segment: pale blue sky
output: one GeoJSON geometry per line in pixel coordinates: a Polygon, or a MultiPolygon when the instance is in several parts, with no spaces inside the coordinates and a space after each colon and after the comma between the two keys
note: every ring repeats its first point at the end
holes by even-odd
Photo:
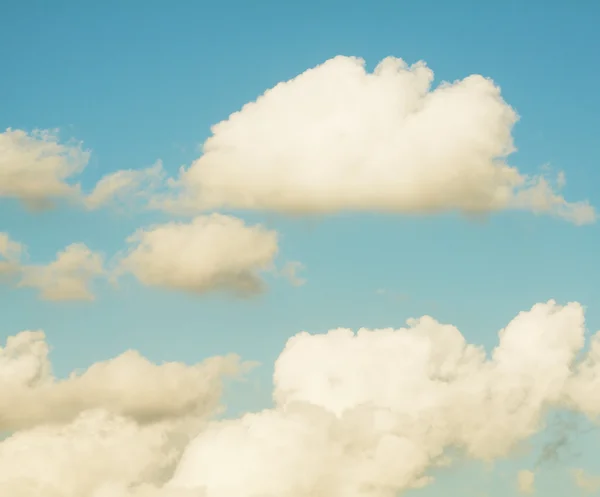
{"type": "MultiPolygon", "coordinates": [[[[212,126],[268,88],[338,54],[364,57],[370,69],[385,56],[394,55],[411,63],[423,59],[436,73],[436,81],[458,79],[474,73],[492,77],[521,118],[514,131],[518,151],[509,161],[528,173],[547,163],[566,172],[566,199],[587,199],[598,208],[600,95],[597,91],[600,7],[593,2],[520,1],[256,2],[131,1],[127,2],[36,1],[4,2],[0,22],[0,128],[61,128],[61,136],[79,138],[94,154],[81,180],[87,188],[108,171],[149,166],[160,158],[171,172],[195,159],[212,126]]],[[[226,296],[193,296],[149,288],[127,280],[118,290],[100,283],[95,303],[41,302],[33,291],[0,287],[0,341],[22,329],[44,328],[53,347],[52,358],[59,376],[134,347],[152,359],[194,361],[230,351],[264,364],[252,377],[257,381],[230,394],[231,412],[268,406],[272,365],[288,337],[301,330],[318,332],[340,326],[401,326],[408,317],[428,314],[457,326],[471,342],[494,346],[497,331],[519,312],[550,298],[586,304],[589,330],[600,329],[600,265],[596,264],[600,233],[597,225],[578,227],[557,219],[515,211],[493,215],[485,222],[473,222],[459,216],[341,215],[310,219],[291,219],[275,215],[239,213],[245,220],[262,222],[280,231],[283,256],[305,263],[307,284],[297,288],[274,278],[267,293],[257,299],[239,300],[226,296]],[[400,300],[376,293],[379,288],[405,296],[400,300]]],[[[0,200],[0,229],[28,245],[32,262],[49,262],[61,248],[77,240],[109,255],[122,248],[124,238],[138,227],[166,217],[154,214],[124,214],[105,209],[94,213],[65,208],[33,214],[11,200],[0,200]]],[[[513,473],[521,463],[510,462],[508,482],[500,483],[502,471],[487,475],[470,464],[441,477],[438,483],[413,495],[444,496],[453,486],[464,495],[515,495],[513,473]]],[[[596,432],[575,443],[582,456],[568,456],[560,467],[581,466],[600,474],[600,463],[593,461],[600,447],[600,438],[596,432]]],[[[540,476],[539,494],[558,497],[573,492],[567,473],[550,469],[540,476]]],[[[521,460],[526,467],[536,456],[535,451],[521,460]]]]}

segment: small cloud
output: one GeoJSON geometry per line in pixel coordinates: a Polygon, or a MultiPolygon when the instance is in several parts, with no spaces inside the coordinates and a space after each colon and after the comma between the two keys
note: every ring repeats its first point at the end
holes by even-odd
{"type": "Polygon", "coordinates": [[[306,284],[307,280],[299,276],[298,273],[305,270],[305,266],[301,262],[295,261],[291,261],[286,263],[280,272],[280,275],[286,278],[292,285],[297,287],[306,284]]]}
{"type": "Polygon", "coordinates": [[[583,469],[578,468],[571,471],[572,477],[575,484],[578,488],[586,493],[594,493],[600,490],[600,476],[595,476],[587,474],[583,469]]]}
{"type": "Polygon", "coordinates": [[[39,289],[41,299],[55,301],[89,301],[94,300],[94,295],[91,290],[91,282],[96,278],[104,274],[103,257],[98,253],[92,251],[85,244],[78,243],[70,245],[57,254],[56,260],[46,265],[25,265],[20,268],[21,279],[17,286],[39,289]]]}
{"type": "Polygon", "coordinates": [[[276,232],[268,230],[261,225],[249,226],[238,218],[218,214],[197,217],[188,223],[172,222],[139,230],[128,238],[129,250],[118,262],[116,274],[131,273],[143,284],[196,293],[220,290],[227,290],[239,295],[252,295],[263,290],[264,284],[259,272],[271,268],[278,249],[278,238],[276,232]]]}
{"type": "Polygon", "coordinates": [[[535,473],[529,470],[520,470],[517,476],[517,485],[519,493],[527,495],[533,494],[535,491],[535,473]]]}

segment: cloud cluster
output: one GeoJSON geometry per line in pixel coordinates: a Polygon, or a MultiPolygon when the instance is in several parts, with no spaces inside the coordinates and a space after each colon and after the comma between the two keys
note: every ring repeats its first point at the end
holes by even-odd
{"type": "Polygon", "coordinates": [[[433,87],[434,73],[421,61],[409,67],[401,58],[385,57],[371,73],[365,70],[365,60],[355,57],[338,56],[287,81],[281,82],[212,128],[212,135],[204,142],[202,155],[175,178],[167,178],[160,161],[148,169],[115,171],[101,178],[88,195],[72,179],[84,169],[90,156],[78,143],[60,144],[55,131],[7,130],[0,135],[0,196],[15,197],[33,206],[42,207],[55,198],[69,198],[92,210],[117,200],[127,202],[140,197],[152,208],[187,214],[219,208],[252,209],[311,214],[345,211],[371,211],[405,213],[431,213],[454,210],[472,214],[514,209],[550,214],[580,225],[596,221],[595,209],[586,201],[568,202],[559,192],[566,182],[563,171],[553,180],[544,174],[526,175],[508,164],[507,158],[515,150],[511,131],[519,116],[502,98],[499,87],[479,74],[433,87]]]}
{"type": "MultiPolygon", "coordinates": [[[[16,286],[37,289],[44,300],[65,301],[93,301],[92,283],[99,278],[108,278],[116,280],[125,274],[131,274],[145,285],[195,293],[203,293],[211,291],[227,291],[240,296],[250,296],[262,291],[266,285],[261,273],[275,269],[274,262],[279,250],[277,233],[260,225],[248,225],[238,218],[217,214],[205,216],[199,216],[188,222],[171,222],[140,229],[127,239],[128,249],[123,253],[115,255],[109,263],[112,269],[107,269],[103,256],[81,243],[71,244],[58,254],[53,262],[41,265],[26,264],[20,259],[25,247],[10,238],[8,234],[0,232],[0,274],[15,274],[20,276],[16,286]]],[[[281,273],[296,286],[305,282],[295,273],[302,267],[298,262],[285,265],[281,273]]]]}
{"type": "MultiPolygon", "coordinates": [[[[584,310],[577,302],[562,306],[551,301],[519,314],[499,334],[499,344],[489,355],[479,346],[468,344],[457,329],[426,316],[408,321],[408,327],[397,329],[336,329],[323,334],[300,333],[289,340],[274,367],[274,407],[237,418],[206,422],[206,416],[215,411],[222,376],[236,372],[238,362],[230,358],[215,359],[196,366],[153,365],[133,352],[91,367],[85,373],[62,380],[52,379],[43,334],[28,331],[11,338],[0,355],[2,422],[14,434],[0,443],[0,491],[19,497],[33,497],[43,487],[46,495],[61,497],[213,497],[248,496],[307,497],[316,495],[370,497],[391,497],[407,489],[430,483],[429,468],[448,463],[447,450],[457,449],[466,456],[489,461],[506,455],[542,428],[547,409],[568,406],[572,409],[590,411],[573,400],[573,387],[589,378],[575,361],[585,342],[584,310]]],[[[524,492],[533,487],[531,475],[523,473],[519,479],[524,492]]]]}
{"type": "Polygon", "coordinates": [[[560,174],[554,188],[544,176],[527,176],[507,164],[506,157],[514,151],[512,129],[518,115],[501,97],[499,88],[490,80],[478,75],[432,88],[434,74],[422,61],[410,67],[401,59],[389,57],[381,61],[372,73],[365,71],[365,61],[359,58],[338,56],[287,81],[280,83],[212,128],[212,136],[204,143],[203,154],[187,169],[182,170],[177,183],[181,193],[163,201],[163,207],[177,211],[190,211],[223,207],[280,211],[305,214],[324,213],[346,210],[409,213],[427,213],[454,210],[470,213],[490,212],[505,209],[520,209],[559,216],[577,224],[589,223],[595,219],[595,210],[586,202],[569,203],[557,191],[564,183],[564,174],[560,174]]]}

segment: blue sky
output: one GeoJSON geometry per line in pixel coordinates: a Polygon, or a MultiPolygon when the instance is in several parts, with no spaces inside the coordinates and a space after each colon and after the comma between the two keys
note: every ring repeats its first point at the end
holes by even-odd
{"type": "MultiPolygon", "coordinates": [[[[160,159],[170,176],[200,156],[202,143],[210,136],[212,127],[273,86],[337,55],[363,57],[370,71],[385,56],[399,57],[411,64],[423,59],[435,73],[435,84],[477,74],[492,78],[520,118],[512,133],[518,150],[508,162],[527,175],[547,164],[566,173],[565,199],[588,200],[596,207],[600,156],[596,135],[600,125],[600,97],[595,89],[599,71],[594,61],[600,41],[597,26],[600,8],[591,2],[408,2],[127,2],[7,2],[0,23],[0,50],[4,69],[0,82],[0,129],[60,129],[60,138],[81,140],[93,153],[80,181],[89,190],[104,175],[122,169],[143,169],[160,159]]],[[[56,374],[60,377],[133,347],[155,362],[178,360],[188,363],[231,352],[263,364],[250,375],[251,382],[231,387],[225,397],[231,414],[270,407],[272,366],[289,337],[302,330],[319,333],[338,327],[402,327],[407,319],[427,314],[458,327],[469,342],[492,348],[497,342],[497,332],[515,316],[540,301],[579,302],[586,307],[586,326],[592,333],[600,328],[600,269],[596,256],[600,238],[597,224],[578,226],[553,217],[518,211],[493,213],[479,221],[458,214],[414,215],[345,212],[311,217],[239,210],[232,211],[250,223],[260,222],[280,233],[282,258],[304,263],[306,284],[295,288],[283,279],[266,276],[269,290],[256,298],[240,299],[222,293],[197,295],[146,286],[127,278],[117,287],[98,281],[94,302],[57,302],[40,300],[35,290],[0,286],[0,342],[24,329],[45,329],[56,374]]],[[[108,209],[91,212],[63,204],[51,211],[31,212],[14,199],[0,199],[0,229],[27,246],[32,263],[51,262],[58,250],[79,241],[109,257],[123,248],[124,239],[139,227],[169,220],[169,214],[108,209]]],[[[531,466],[544,443],[554,436],[551,431],[535,439],[531,453],[498,464],[491,473],[472,462],[442,472],[435,484],[409,494],[429,496],[447,495],[449,487],[464,495],[517,495],[513,473],[531,466]]],[[[576,455],[565,454],[560,462],[541,465],[537,481],[538,495],[558,496],[576,492],[567,469],[575,466],[600,475],[595,457],[600,441],[597,430],[572,441],[576,455]]]]}

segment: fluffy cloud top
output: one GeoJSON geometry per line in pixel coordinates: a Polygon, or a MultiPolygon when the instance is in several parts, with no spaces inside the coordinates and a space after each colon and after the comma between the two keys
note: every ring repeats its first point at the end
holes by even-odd
{"type": "Polygon", "coordinates": [[[0,432],[21,430],[43,424],[69,423],[81,413],[96,409],[105,409],[116,415],[130,418],[142,424],[193,416],[203,418],[215,412],[219,405],[223,376],[234,375],[239,371],[240,364],[237,356],[215,357],[191,366],[180,363],[153,364],[137,352],[132,350],[110,360],[94,364],[81,374],[73,374],[67,379],[59,380],[54,377],[48,355],[49,349],[42,331],[25,331],[8,338],[5,348],[0,348],[0,432]]]}
{"type": "MultiPolygon", "coordinates": [[[[199,374],[192,367],[153,366],[132,353],[91,368],[85,373],[60,382],[51,378],[42,334],[24,333],[11,339],[0,357],[0,378],[6,379],[0,397],[7,400],[0,413],[25,412],[22,418],[14,414],[11,426],[28,419],[19,431],[0,443],[0,492],[21,497],[33,497],[43,487],[47,495],[59,497],[244,497],[269,496],[392,497],[407,489],[424,486],[432,479],[426,471],[435,466],[448,464],[447,450],[453,448],[472,458],[488,460],[508,455],[517,445],[543,428],[544,414],[550,409],[565,406],[588,413],[589,407],[577,404],[572,394],[577,382],[594,381],[580,366],[590,361],[593,351],[578,364],[576,359],[584,344],[585,326],[582,306],[576,303],[561,306],[550,300],[516,316],[499,334],[499,344],[489,356],[482,348],[468,343],[457,329],[428,317],[410,320],[407,327],[396,329],[336,329],[317,336],[304,332],[291,338],[276,363],[274,375],[274,407],[233,419],[193,423],[194,414],[205,421],[206,405],[215,405],[214,379],[231,369],[211,366],[212,375],[199,374]],[[39,404],[27,403],[35,397],[39,404]]],[[[519,477],[525,491],[533,485],[532,476],[524,473],[519,477]]]]}
{"type": "Polygon", "coordinates": [[[93,300],[94,296],[90,288],[92,280],[104,273],[102,256],[88,248],[85,244],[78,243],[70,245],[57,254],[56,260],[46,265],[26,265],[21,268],[22,278],[18,285],[22,287],[29,287],[39,290],[42,299],[58,301],[93,300]]]}
{"type": "Polygon", "coordinates": [[[37,130],[29,134],[21,130],[8,129],[0,135],[0,197],[8,197],[20,199],[31,207],[36,208],[47,206],[54,198],[73,198],[79,195],[79,185],[69,183],[73,176],[81,172],[89,161],[89,152],[83,150],[80,144],[60,144],[56,132],[48,130],[37,130]]]}
{"type": "Polygon", "coordinates": [[[14,130],[10,128],[0,134],[0,197],[16,198],[31,208],[40,209],[51,207],[54,200],[65,199],[93,210],[117,200],[128,201],[144,196],[151,190],[159,188],[163,178],[162,165],[159,160],[153,167],[140,170],[122,170],[110,173],[100,179],[89,194],[85,194],[76,180],[86,167],[90,157],[90,151],[83,149],[81,143],[74,142],[60,143],[58,130],[36,130],[30,133],[23,130],[14,130]]]}
{"type": "MultiPolygon", "coordinates": [[[[176,210],[191,210],[223,207],[270,210],[301,213],[319,213],[346,210],[368,210],[410,213],[455,210],[478,213],[506,209],[522,209],[559,216],[578,224],[595,220],[595,210],[585,202],[569,203],[542,176],[528,177],[506,163],[506,157],[513,151],[512,128],[517,120],[516,112],[502,99],[499,88],[489,79],[476,75],[432,89],[433,72],[422,62],[409,67],[402,59],[389,57],[381,61],[372,73],[367,73],[363,59],[338,56],[288,81],[280,83],[212,128],[213,134],[205,143],[203,155],[181,174],[179,179],[180,195],[163,202],[164,207],[176,210]]],[[[557,188],[565,181],[561,173],[557,188]]]]}
{"type": "Polygon", "coordinates": [[[290,339],[275,366],[275,408],[233,420],[214,423],[190,444],[170,485],[204,490],[207,497],[270,495],[309,496],[392,496],[405,489],[422,485],[426,469],[442,462],[445,449],[457,447],[473,457],[488,460],[505,455],[519,443],[540,430],[546,409],[561,405],[571,365],[584,340],[583,310],[577,303],[561,307],[549,301],[520,314],[500,334],[500,342],[489,360],[481,348],[467,344],[457,329],[428,317],[410,321],[407,329],[359,330],[337,329],[323,335],[300,334],[290,339]]]}
{"type": "Polygon", "coordinates": [[[270,268],[278,251],[277,233],[259,225],[249,226],[239,219],[219,214],[197,217],[189,223],[173,222],[140,230],[128,239],[130,250],[120,261],[120,271],[128,271],[144,284],[200,293],[212,290],[227,290],[243,294],[252,294],[262,289],[263,283],[259,275],[260,271],[270,268]]]}

